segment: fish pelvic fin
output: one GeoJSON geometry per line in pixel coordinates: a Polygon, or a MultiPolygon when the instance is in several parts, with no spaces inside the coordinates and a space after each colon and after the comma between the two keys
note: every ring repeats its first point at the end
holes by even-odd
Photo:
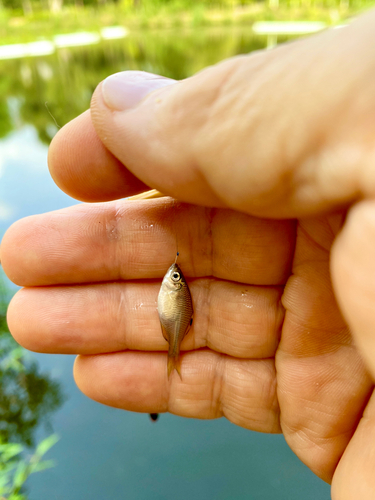
{"type": "Polygon", "coordinates": [[[168,380],[173,370],[176,370],[182,381],[181,370],[181,365],[179,357],[179,355],[175,356],[172,356],[168,355],[168,359],[167,368],[168,380]]]}

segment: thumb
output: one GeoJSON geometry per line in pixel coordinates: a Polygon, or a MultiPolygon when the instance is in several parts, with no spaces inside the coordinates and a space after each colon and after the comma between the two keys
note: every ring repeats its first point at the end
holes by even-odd
{"type": "Polygon", "coordinates": [[[345,224],[332,249],[331,262],[333,286],[342,312],[351,329],[356,342],[373,377],[375,380],[375,260],[374,256],[375,242],[375,201],[364,201],[357,204],[350,210],[345,224]]]}
{"type": "Polygon", "coordinates": [[[348,203],[361,196],[371,196],[375,189],[374,174],[375,88],[373,84],[375,69],[375,13],[370,13],[342,30],[329,30],[314,37],[282,46],[275,49],[238,57],[225,61],[181,82],[175,82],[148,74],[134,78],[134,72],[126,72],[111,76],[99,85],[93,97],[91,108],[92,120],[97,133],[107,148],[134,174],[147,185],[187,202],[206,205],[225,206],[260,216],[281,217],[297,217],[330,209],[348,203]]]}

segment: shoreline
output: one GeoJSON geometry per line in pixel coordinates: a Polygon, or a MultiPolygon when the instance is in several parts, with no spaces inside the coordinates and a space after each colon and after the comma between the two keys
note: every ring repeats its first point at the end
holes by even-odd
{"type": "Polygon", "coordinates": [[[25,16],[14,16],[11,12],[3,10],[0,20],[0,35],[1,45],[22,44],[33,42],[51,41],[58,35],[66,35],[81,32],[100,32],[104,28],[111,28],[116,26],[129,32],[177,29],[189,29],[211,27],[226,27],[235,26],[250,27],[257,22],[323,22],[327,27],[345,23],[349,19],[369,9],[373,5],[365,3],[361,9],[353,9],[344,4],[340,9],[340,4],[334,8],[322,7],[302,7],[294,8],[281,5],[275,9],[263,4],[255,4],[241,8],[217,10],[196,8],[191,11],[181,11],[173,12],[161,11],[155,14],[147,15],[143,11],[136,14],[113,5],[108,5],[102,8],[84,7],[65,7],[58,13],[42,11],[25,16]]]}
{"type": "MultiPolygon", "coordinates": [[[[107,40],[114,40],[123,39],[129,36],[139,36],[139,30],[130,30],[123,26],[108,26],[96,31],[76,32],[54,35],[51,39],[35,40],[31,42],[7,44],[0,44],[0,61],[4,60],[51,55],[59,49],[74,47],[80,47],[97,44],[107,40]]],[[[242,25],[220,26],[208,26],[204,27],[205,30],[220,29],[245,29],[251,31],[254,36],[263,36],[267,37],[267,47],[269,48],[277,44],[277,36],[287,36],[291,37],[305,35],[315,33],[323,30],[327,28],[327,24],[322,22],[312,21],[258,21],[248,27],[242,25]]],[[[157,31],[168,32],[177,31],[176,27],[157,31]]],[[[198,29],[193,27],[185,27],[182,31],[185,32],[191,30],[198,29]]],[[[148,33],[151,33],[156,30],[149,30],[148,33]]],[[[182,33],[180,28],[178,33],[182,33]]]]}

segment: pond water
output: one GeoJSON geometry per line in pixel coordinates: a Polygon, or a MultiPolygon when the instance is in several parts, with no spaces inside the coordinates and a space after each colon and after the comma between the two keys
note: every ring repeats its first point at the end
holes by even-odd
{"type": "MultiPolygon", "coordinates": [[[[272,500],[322,500],[330,498],[329,487],[313,475],[292,453],[281,436],[263,435],[237,427],[225,420],[203,421],[185,419],[163,414],[157,423],[152,423],[147,415],[126,412],[99,405],[83,396],[75,386],[72,374],[73,357],[31,354],[30,360],[48,392],[55,396],[40,407],[30,431],[36,442],[53,431],[60,435],[60,440],[47,455],[58,463],[55,468],[31,476],[26,485],[28,500],[123,500],[253,499],[272,500]],[[47,425],[42,424],[44,412],[49,415],[47,425]]],[[[77,203],[57,188],[49,177],[46,160],[48,143],[57,130],[56,123],[61,126],[86,109],[97,83],[111,73],[128,69],[141,69],[180,79],[224,58],[262,48],[267,44],[265,38],[253,36],[249,29],[221,28],[205,30],[135,33],[122,40],[107,41],[88,47],[64,48],[49,56],[4,61],[0,62],[0,236],[15,220],[28,215],[53,210],[77,203]]],[[[25,442],[21,424],[9,430],[9,437],[25,442]]],[[[1,429],[10,427],[2,411],[1,429]]],[[[16,289],[4,278],[10,292],[16,289]]]]}

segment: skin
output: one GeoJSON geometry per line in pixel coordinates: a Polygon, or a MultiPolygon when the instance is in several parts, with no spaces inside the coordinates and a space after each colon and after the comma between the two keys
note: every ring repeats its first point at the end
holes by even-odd
{"type": "Polygon", "coordinates": [[[21,220],[10,228],[2,241],[1,258],[6,274],[24,288],[16,294],[9,307],[8,322],[15,339],[30,350],[54,353],[78,353],[74,373],[78,387],[88,396],[104,404],[139,412],[170,412],[182,416],[207,419],[224,416],[235,424],[262,432],[283,432],[292,450],[315,474],[332,484],[332,500],[374,499],[375,405],[372,380],[375,375],[375,220],[374,183],[375,91],[375,15],[371,12],[344,29],[330,31],[271,50],[228,60],[182,82],[152,80],[148,97],[144,87],[138,92],[143,101],[130,103],[121,112],[108,106],[108,85],[98,85],[90,110],[62,128],[50,148],[49,164],[52,176],[63,190],[83,201],[111,201],[93,205],[86,204],[21,220]],[[177,229],[181,268],[188,280],[194,303],[194,325],[182,344],[182,382],[175,372],[169,382],[165,371],[167,353],[155,306],[161,279],[175,256],[177,229]],[[165,199],[137,202],[116,200],[142,190],[146,184],[183,201],[175,204],[165,199]]]}

